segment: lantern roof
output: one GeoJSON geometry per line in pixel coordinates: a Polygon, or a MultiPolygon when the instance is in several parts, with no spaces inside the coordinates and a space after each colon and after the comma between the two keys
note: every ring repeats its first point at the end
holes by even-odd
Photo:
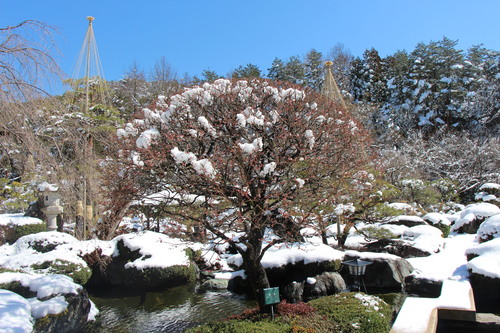
{"type": "Polygon", "coordinates": [[[363,260],[357,258],[347,261],[343,262],[343,264],[350,266],[354,266],[361,267],[366,266],[372,264],[372,262],[363,260]]]}

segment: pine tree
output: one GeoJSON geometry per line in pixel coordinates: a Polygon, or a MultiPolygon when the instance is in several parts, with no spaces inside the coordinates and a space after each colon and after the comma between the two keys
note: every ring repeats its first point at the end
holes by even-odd
{"type": "Polygon", "coordinates": [[[248,64],[245,66],[240,66],[232,72],[231,77],[234,78],[260,78],[261,76],[261,71],[258,67],[258,66],[252,64],[248,64]]]}
{"type": "Polygon", "coordinates": [[[298,56],[292,56],[286,64],[284,70],[284,80],[291,82],[296,84],[303,85],[305,81],[305,69],[304,65],[298,56]]]}
{"type": "Polygon", "coordinates": [[[284,61],[276,57],[273,61],[271,65],[271,68],[268,69],[268,73],[267,77],[272,80],[282,81],[285,79],[285,75],[284,70],[285,72],[285,66],[284,61]]]}
{"type": "Polygon", "coordinates": [[[305,73],[305,85],[317,91],[320,91],[324,76],[322,54],[314,49],[313,49],[307,53],[305,57],[304,65],[305,73]]]}

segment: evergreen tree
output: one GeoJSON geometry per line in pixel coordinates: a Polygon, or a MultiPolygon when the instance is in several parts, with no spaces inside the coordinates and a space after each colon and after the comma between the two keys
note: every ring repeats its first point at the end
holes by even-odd
{"type": "Polygon", "coordinates": [[[204,79],[204,81],[208,82],[212,82],[221,77],[216,72],[212,70],[207,69],[202,71],[202,75],[204,79]]]}
{"type": "Polygon", "coordinates": [[[272,80],[278,81],[282,81],[285,79],[285,75],[284,70],[285,72],[285,66],[284,61],[276,57],[273,61],[271,65],[271,68],[268,69],[268,73],[267,77],[272,80]]]}
{"type": "Polygon", "coordinates": [[[303,85],[305,81],[305,67],[304,65],[298,56],[292,56],[286,64],[284,70],[284,75],[283,80],[285,80],[296,84],[303,85]]]}
{"type": "Polygon", "coordinates": [[[258,66],[252,64],[248,64],[245,66],[240,66],[232,72],[231,77],[234,78],[260,78],[261,76],[261,71],[258,67],[258,66]]]}
{"type": "Polygon", "coordinates": [[[305,85],[319,92],[323,81],[324,75],[322,54],[314,49],[313,49],[307,53],[305,57],[304,65],[305,77],[305,85]]]}

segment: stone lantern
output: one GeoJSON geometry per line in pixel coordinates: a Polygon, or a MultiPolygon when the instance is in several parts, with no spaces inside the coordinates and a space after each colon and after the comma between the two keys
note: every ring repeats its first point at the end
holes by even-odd
{"type": "Polygon", "coordinates": [[[57,216],[63,212],[63,208],[60,204],[60,198],[59,189],[56,185],[45,182],[39,185],[38,189],[40,193],[43,197],[44,208],[42,208],[42,212],[46,215],[47,221],[47,231],[57,231],[57,216]]]}

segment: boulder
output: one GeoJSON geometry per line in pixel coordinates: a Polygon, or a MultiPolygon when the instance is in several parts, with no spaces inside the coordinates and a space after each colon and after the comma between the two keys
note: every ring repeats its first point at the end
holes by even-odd
{"type": "Polygon", "coordinates": [[[58,314],[54,315],[49,314],[41,318],[38,318],[35,323],[33,333],[46,333],[50,332],[59,333],[71,333],[82,332],[87,323],[91,305],[87,292],[83,289],[81,289],[78,294],[64,294],[62,295],[68,304],[66,310],[58,314]]]}
{"type": "Polygon", "coordinates": [[[470,272],[469,280],[474,294],[474,298],[477,310],[479,312],[500,313],[500,278],[498,277],[489,276],[474,272],[470,272]]]}
{"type": "Polygon", "coordinates": [[[92,275],[88,283],[91,286],[103,286],[107,285],[149,290],[176,286],[185,283],[194,281],[198,270],[192,262],[186,265],[158,266],[152,266],[140,267],[129,264],[136,262],[142,263],[151,256],[141,254],[141,249],[131,250],[121,238],[117,243],[117,255],[109,257],[105,257],[100,261],[105,261],[106,265],[94,265],[92,268],[92,275]]]}
{"type": "Polygon", "coordinates": [[[421,297],[436,298],[440,296],[442,287],[443,281],[436,280],[432,280],[420,277],[414,275],[410,275],[405,278],[405,292],[409,294],[421,297]]]}
{"type": "Polygon", "coordinates": [[[382,253],[387,253],[395,255],[404,258],[408,258],[423,257],[428,256],[432,253],[422,250],[413,246],[410,242],[402,240],[396,240],[382,239],[375,242],[365,244],[361,250],[364,251],[382,253]]]}
{"type": "MultiPolygon", "coordinates": [[[[368,252],[346,251],[344,261],[355,259],[359,259],[373,262],[366,268],[366,272],[362,279],[365,287],[373,290],[396,291],[403,291],[405,279],[414,270],[413,266],[406,260],[398,256],[390,254],[368,252]]],[[[341,270],[341,274],[347,285],[351,285],[355,282],[353,277],[349,273],[348,267],[344,264],[341,270]]]]}
{"type": "Polygon", "coordinates": [[[304,261],[299,261],[295,263],[288,263],[288,264],[276,267],[266,268],[267,277],[271,285],[283,287],[295,281],[302,281],[311,276],[315,276],[327,272],[332,272],[340,270],[340,260],[332,260],[330,261],[313,262],[305,264],[304,261]]]}
{"type": "Polygon", "coordinates": [[[409,227],[413,227],[419,225],[427,225],[427,224],[422,218],[418,216],[406,215],[401,215],[392,219],[388,222],[385,224],[394,225],[403,225],[409,227]]]}
{"type": "MultiPolygon", "coordinates": [[[[87,324],[92,305],[87,293],[80,285],[74,283],[71,278],[64,275],[53,275],[41,276],[25,273],[6,272],[1,274],[1,279],[3,282],[1,287],[16,293],[27,301],[32,319],[29,320],[34,323],[33,332],[82,332],[87,324]]],[[[20,314],[12,314],[12,316],[16,316],[20,314]]]]}
{"type": "Polygon", "coordinates": [[[451,231],[459,233],[466,233],[473,234],[477,233],[479,227],[488,217],[500,214],[500,209],[498,206],[488,203],[481,203],[477,204],[473,204],[466,206],[464,210],[460,213],[460,217],[451,228],[451,231]]]}
{"type": "Polygon", "coordinates": [[[294,281],[282,288],[283,296],[289,303],[306,302],[320,297],[332,295],[344,291],[346,287],[344,280],[340,274],[335,272],[326,272],[311,278],[311,277],[299,282],[294,281]]]}
{"type": "Polygon", "coordinates": [[[197,292],[201,292],[200,293],[209,291],[213,291],[228,290],[229,280],[225,279],[209,279],[200,284],[201,285],[197,288],[197,292]]]}
{"type": "Polygon", "coordinates": [[[479,226],[476,237],[479,243],[486,242],[496,238],[500,237],[500,214],[498,214],[488,218],[479,226]]]}
{"type": "Polygon", "coordinates": [[[500,255],[500,238],[496,238],[482,243],[466,250],[467,261],[467,268],[470,274],[469,278],[474,294],[476,305],[478,312],[487,312],[500,313],[500,260],[498,259],[500,255]]]}

